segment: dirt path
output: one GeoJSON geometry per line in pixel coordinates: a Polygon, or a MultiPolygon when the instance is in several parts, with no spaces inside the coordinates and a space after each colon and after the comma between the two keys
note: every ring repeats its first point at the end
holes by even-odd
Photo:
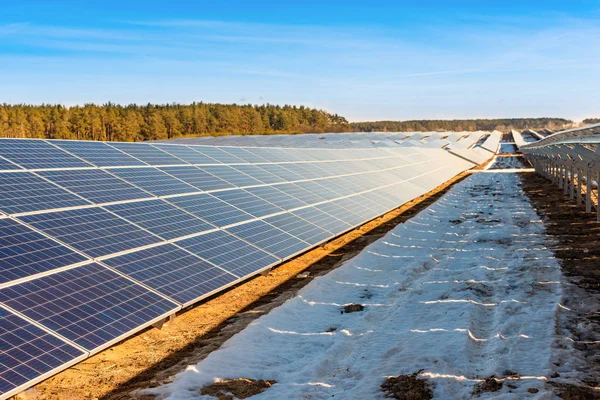
{"type": "Polygon", "coordinates": [[[400,223],[410,218],[434,202],[456,183],[468,176],[466,171],[426,194],[320,247],[310,251],[274,269],[266,276],[256,277],[179,314],[175,320],[161,330],[149,329],[80,363],[41,383],[18,396],[17,399],[40,400],[65,400],[88,399],[115,400],[140,398],[131,393],[135,389],[157,386],[188,365],[197,363],[257,318],[291,298],[316,276],[326,273],[361,251],[364,247],[380,238],[388,231],[400,223]]]}

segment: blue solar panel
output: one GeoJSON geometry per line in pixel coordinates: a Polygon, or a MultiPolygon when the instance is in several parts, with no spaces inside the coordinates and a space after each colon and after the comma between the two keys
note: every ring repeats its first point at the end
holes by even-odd
{"type": "Polygon", "coordinates": [[[171,298],[184,305],[194,301],[237,280],[239,278],[171,244],[165,244],[116,257],[104,261],[104,263],[171,298]]]}
{"type": "Polygon", "coordinates": [[[212,195],[255,217],[261,217],[284,211],[284,210],[242,189],[237,189],[235,190],[230,190],[212,193],[212,195]]]}
{"type": "Polygon", "coordinates": [[[231,167],[223,165],[224,166],[202,166],[201,169],[222,179],[238,187],[242,187],[258,185],[262,185],[263,183],[255,179],[250,176],[238,171],[231,167]]]}
{"type": "Polygon", "coordinates": [[[298,163],[296,164],[285,164],[286,168],[291,170],[295,173],[303,177],[303,179],[312,179],[321,178],[327,175],[322,171],[317,172],[314,168],[310,168],[308,163],[298,163]]]}
{"type": "Polygon", "coordinates": [[[13,163],[12,163],[5,159],[1,157],[0,158],[0,170],[6,171],[7,170],[21,170],[23,169],[19,166],[13,163]]]}
{"type": "Polygon", "coordinates": [[[5,158],[25,168],[31,169],[58,168],[90,167],[93,166],[41,140],[9,139],[0,139],[0,154],[5,158]]]}
{"type": "Polygon", "coordinates": [[[322,182],[326,183],[326,180],[321,180],[317,181],[312,181],[298,182],[294,184],[298,186],[309,191],[310,192],[315,193],[326,200],[330,200],[335,199],[340,197],[339,194],[329,189],[325,185],[321,185],[321,181],[322,182]]]}
{"type": "Polygon", "coordinates": [[[88,200],[97,204],[129,200],[148,198],[153,196],[127,183],[100,169],[92,169],[90,170],[71,170],[49,171],[37,172],[43,177],[71,191],[88,200]]]}
{"type": "Polygon", "coordinates": [[[0,210],[8,214],[12,214],[50,209],[80,206],[90,204],[89,202],[29,172],[5,172],[0,174],[0,210]]]}
{"type": "Polygon", "coordinates": [[[96,208],[89,208],[18,217],[25,222],[49,235],[54,237],[94,258],[160,242],[159,238],[137,227],[123,219],[105,210],[96,208]]]}
{"type": "Polygon", "coordinates": [[[337,218],[342,220],[348,223],[353,226],[363,223],[367,218],[351,211],[347,207],[351,205],[347,201],[343,200],[337,200],[330,203],[328,203],[316,207],[320,209],[331,214],[337,218]]]}
{"type": "Polygon", "coordinates": [[[187,211],[216,226],[221,227],[253,219],[252,215],[248,214],[221,200],[208,194],[193,195],[169,198],[167,201],[187,211]]]}
{"type": "Polygon", "coordinates": [[[350,224],[353,221],[359,221],[355,223],[358,224],[374,217],[379,214],[376,209],[370,207],[359,199],[354,196],[351,198],[345,198],[337,200],[334,203],[338,204],[350,211],[351,213],[356,215],[355,218],[350,215],[347,220],[350,224]]]}
{"type": "Polygon", "coordinates": [[[191,164],[201,165],[212,164],[219,164],[221,163],[209,157],[194,150],[190,147],[187,146],[152,144],[156,147],[170,154],[191,164]]]}
{"type": "Polygon", "coordinates": [[[325,207],[321,206],[325,211],[322,210],[315,207],[310,207],[294,211],[292,213],[306,220],[335,235],[347,230],[351,227],[351,225],[335,217],[327,212],[328,210],[327,203],[325,203],[325,207]]]}
{"type": "Polygon", "coordinates": [[[85,257],[13,220],[3,217],[0,221],[0,283],[8,282],[80,262],[85,261],[85,257]]]}
{"type": "Polygon", "coordinates": [[[240,277],[249,276],[277,263],[279,259],[239,239],[224,231],[216,231],[177,242],[178,245],[206,260],[240,277]]]}
{"type": "Polygon", "coordinates": [[[248,164],[242,165],[237,165],[232,168],[251,176],[255,179],[267,184],[279,183],[288,182],[282,178],[267,171],[260,166],[248,164]]]}
{"type": "Polygon", "coordinates": [[[193,150],[205,155],[215,160],[219,163],[230,164],[241,163],[245,163],[245,161],[217,147],[207,146],[190,146],[193,150]]]}
{"type": "Polygon", "coordinates": [[[217,190],[231,188],[235,187],[235,186],[209,173],[194,167],[162,167],[161,170],[195,187],[200,190],[205,191],[217,190]]]}
{"type": "Polygon", "coordinates": [[[286,166],[291,164],[285,164],[281,165],[275,164],[264,164],[260,166],[267,171],[284,179],[288,181],[294,181],[306,179],[301,176],[286,168],[286,166]]]}
{"type": "Polygon", "coordinates": [[[308,204],[313,204],[325,201],[325,198],[313,192],[307,190],[293,183],[289,183],[287,184],[277,185],[277,189],[298,199],[308,204]]]}
{"type": "Polygon", "coordinates": [[[165,196],[179,194],[198,192],[198,189],[156,168],[116,168],[109,171],[120,178],[137,186],[156,196],[165,196]]]}
{"type": "Polygon", "coordinates": [[[0,289],[0,301],[38,323],[83,347],[89,351],[93,351],[108,345],[113,341],[179,309],[176,304],[132,281],[96,263],[87,265],[49,275],[30,281],[0,289]]]}
{"type": "Polygon", "coordinates": [[[291,160],[287,153],[283,153],[277,149],[265,148],[261,148],[255,147],[257,148],[245,148],[245,150],[254,154],[270,162],[286,162],[291,160]]]}
{"type": "Polygon", "coordinates": [[[86,141],[72,141],[54,140],[50,142],[59,147],[99,167],[124,166],[144,166],[146,164],[102,142],[86,141]]]}
{"type": "Polygon", "coordinates": [[[104,207],[116,214],[167,240],[169,240],[214,229],[215,227],[184,211],[162,200],[145,201],[119,204],[104,207]]]}
{"type": "Polygon", "coordinates": [[[111,142],[110,145],[125,153],[134,157],[150,165],[187,165],[186,162],[167,153],[158,148],[152,146],[148,144],[138,143],[111,142]]]}
{"type": "Polygon", "coordinates": [[[15,394],[47,376],[69,366],[85,357],[84,352],[18,316],[0,307],[0,397],[4,398],[15,394]]]}
{"type": "Polygon", "coordinates": [[[312,245],[319,243],[331,237],[331,233],[291,213],[285,213],[264,219],[264,221],[298,238],[312,245]]]}
{"type": "Polygon", "coordinates": [[[267,162],[267,160],[251,152],[250,152],[243,148],[239,147],[224,147],[220,149],[239,158],[244,162],[251,163],[262,163],[267,162]]]}
{"type": "Polygon", "coordinates": [[[306,203],[277,189],[278,185],[276,186],[265,186],[249,188],[244,190],[248,191],[254,195],[259,197],[272,203],[283,209],[288,210],[300,207],[306,206],[306,203]]]}
{"type": "Polygon", "coordinates": [[[284,259],[300,252],[310,247],[307,243],[263,221],[254,221],[228,228],[227,231],[235,235],[280,258],[284,259]]]}

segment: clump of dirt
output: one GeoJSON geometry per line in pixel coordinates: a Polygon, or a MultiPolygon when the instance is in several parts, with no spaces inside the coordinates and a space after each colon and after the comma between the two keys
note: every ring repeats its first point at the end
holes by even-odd
{"type": "Polygon", "coordinates": [[[474,396],[478,396],[484,393],[491,392],[495,392],[501,390],[503,385],[503,381],[499,381],[493,376],[492,376],[477,384],[474,389],[473,394],[474,396]]]}
{"type": "Polygon", "coordinates": [[[567,400],[595,400],[600,399],[600,392],[591,388],[562,383],[554,382],[549,382],[554,388],[555,393],[562,399],[567,400]]]}
{"type": "Polygon", "coordinates": [[[278,382],[274,380],[256,380],[245,378],[236,378],[217,381],[201,388],[200,393],[202,395],[212,396],[220,400],[245,399],[263,392],[278,382]]]}
{"type": "Polygon", "coordinates": [[[457,224],[461,224],[463,221],[459,219],[455,219],[457,220],[449,220],[450,223],[451,221],[451,223],[456,225],[457,224]]]}
{"type": "Polygon", "coordinates": [[[386,398],[391,398],[401,400],[429,400],[433,398],[433,393],[431,387],[431,383],[424,379],[419,379],[418,375],[423,371],[421,370],[409,375],[402,375],[394,377],[388,377],[381,386],[386,398]]]}
{"type": "Polygon", "coordinates": [[[499,223],[502,221],[499,219],[479,219],[475,221],[478,223],[499,223]]]}
{"type": "Polygon", "coordinates": [[[351,304],[345,306],[342,313],[348,313],[359,312],[363,311],[365,307],[363,305],[359,304],[351,304]]]}

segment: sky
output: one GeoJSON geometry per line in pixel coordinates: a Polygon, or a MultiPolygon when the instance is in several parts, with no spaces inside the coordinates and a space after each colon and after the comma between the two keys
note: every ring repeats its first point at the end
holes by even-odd
{"type": "Polygon", "coordinates": [[[194,101],[247,104],[294,104],[321,108],[344,116],[351,121],[458,118],[535,117],[563,117],[576,120],[600,116],[600,0],[568,1],[509,0],[331,1],[227,1],[35,0],[2,1],[0,15],[0,103],[59,103],[67,105],[90,103],[190,103],[194,101]]]}

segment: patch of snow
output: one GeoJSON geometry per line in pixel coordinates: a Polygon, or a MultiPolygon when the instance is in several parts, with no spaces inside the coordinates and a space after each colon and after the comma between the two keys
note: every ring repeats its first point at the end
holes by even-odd
{"type": "Polygon", "coordinates": [[[311,282],[294,298],[257,320],[198,364],[179,374],[171,384],[144,391],[170,400],[213,399],[199,395],[200,388],[218,378],[275,379],[278,383],[252,399],[383,399],[380,387],[386,377],[413,373],[423,368],[422,376],[432,382],[435,397],[442,399],[469,399],[476,383],[493,375],[511,380],[499,392],[483,393],[480,398],[520,399],[524,398],[547,399],[554,397],[543,384],[551,376],[556,317],[562,312],[561,299],[564,278],[552,253],[540,219],[522,192],[517,174],[474,174],[455,186],[442,198],[406,223],[400,225],[339,268],[311,282]],[[359,303],[365,307],[363,312],[343,313],[343,306],[359,303]],[[540,389],[536,394],[527,392],[530,387],[540,389]]]}

